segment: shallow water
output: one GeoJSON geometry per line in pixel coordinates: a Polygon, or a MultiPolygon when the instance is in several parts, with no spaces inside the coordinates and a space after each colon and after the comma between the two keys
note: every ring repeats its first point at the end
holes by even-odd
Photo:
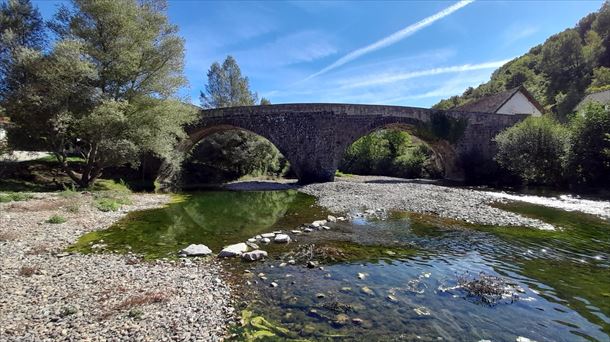
{"type": "MultiPolygon", "coordinates": [[[[271,254],[266,261],[247,264],[236,260],[226,260],[225,266],[234,272],[233,282],[243,287],[244,313],[264,317],[236,330],[242,340],[259,333],[274,338],[325,340],[477,340],[515,341],[518,336],[544,341],[610,340],[610,222],[593,216],[523,203],[515,202],[501,205],[505,209],[543,220],[561,228],[554,232],[515,228],[476,226],[409,213],[391,213],[381,219],[360,217],[347,222],[333,224],[330,231],[317,231],[297,237],[295,242],[285,245],[261,246],[271,254]],[[457,286],[460,280],[477,280],[481,274],[500,277],[510,284],[511,294],[489,303],[457,286]],[[321,268],[306,268],[309,259],[320,262],[321,268]],[[279,265],[296,256],[296,265],[279,265]]],[[[165,208],[133,212],[108,230],[83,236],[75,248],[87,252],[91,245],[103,239],[109,250],[132,251],[150,258],[174,256],[179,249],[191,243],[203,243],[217,251],[224,245],[243,241],[257,234],[279,229],[290,230],[302,224],[326,217],[328,213],[316,206],[313,198],[295,191],[237,192],[217,192],[195,193],[165,208]]]]}

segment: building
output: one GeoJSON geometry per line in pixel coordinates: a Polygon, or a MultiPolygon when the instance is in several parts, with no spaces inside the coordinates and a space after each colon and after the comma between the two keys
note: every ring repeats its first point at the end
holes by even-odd
{"type": "Polygon", "coordinates": [[[595,102],[603,104],[607,106],[610,106],[610,89],[608,90],[602,91],[590,94],[585,97],[574,109],[574,111],[578,111],[582,109],[587,104],[593,102],[595,102]]]}
{"type": "Polygon", "coordinates": [[[495,114],[529,114],[535,116],[540,116],[544,113],[544,109],[532,95],[522,86],[515,88],[481,98],[454,108],[456,110],[467,112],[494,113],[495,114]]]}

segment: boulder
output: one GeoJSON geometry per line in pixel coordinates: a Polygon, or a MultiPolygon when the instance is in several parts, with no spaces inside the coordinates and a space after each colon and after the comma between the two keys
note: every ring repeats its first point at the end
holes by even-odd
{"type": "Polygon", "coordinates": [[[266,257],[267,257],[268,253],[266,251],[260,250],[252,250],[254,251],[244,253],[241,255],[242,259],[246,260],[247,261],[254,261],[262,259],[266,257]]]}
{"type": "Polygon", "coordinates": [[[236,244],[230,245],[222,249],[222,251],[217,255],[220,257],[232,257],[241,255],[243,253],[248,251],[248,246],[244,243],[240,243],[236,244]]]}
{"type": "Polygon", "coordinates": [[[180,253],[186,256],[204,256],[208,255],[212,253],[212,250],[207,247],[206,245],[200,244],[192,244],[187,247],[181,250],[180,253]]]}
{"type": "Polygon", "coordinates": [[[291,241],[290,236],[289,236],[285,234],[277,234],[274,239],[274,242],[281,243],[287,243],[291,241]]]}

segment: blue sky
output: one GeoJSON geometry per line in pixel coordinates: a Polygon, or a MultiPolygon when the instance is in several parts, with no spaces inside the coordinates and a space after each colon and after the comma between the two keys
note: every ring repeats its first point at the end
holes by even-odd
{"type": "MultiPolygon", "coordinates": [[[[190,83],[181,93],[195,104],[199,104],[199,91],[204,89],[207,70],[214,61],[221,61],[228,55],[233,55],[250,81],[252,89],[276,103],[323,102],[386,104],[429,107],[443,98],[462,93],[467,86],[475,86],[488,80],[493,70],[511,58],[521,55],[553,34],[573,26],[585,15],[598,9],[603,1],[476,1],[359,1],[355,2],[277,1],[252,2],[240,1],[169,1],[169,18],[178,27],[186,42],[186,75],[190,83]]],[[[35,1],[45,18],[50,18],[61,1],[35,1]]]]}

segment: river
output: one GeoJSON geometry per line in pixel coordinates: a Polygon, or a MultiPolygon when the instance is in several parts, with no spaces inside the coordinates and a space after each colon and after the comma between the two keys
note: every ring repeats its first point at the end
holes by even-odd
{"type": "Polygon", "coordinates": [[[204,243],[216,252],[226,245],[244,241],[259,234],[278,230],[289,231],[332,214],[351,218],[343,222],[329,223],[329,228],[292,236],[292,243],[261,245],[270,255],[265,261],[249,263],[234,259],[224,261],[225,267],[232,275],[229,280],[240,295],[239,306],[245,324],[234,328],[238,340],[266,336],[270,339],[353,340],[414,340],[515,341],[519,338],[546,341],[610,340],[610,221],[598,216],[512,200],[497,206],[501,209],[542,221],[559,228],[552,231],[531,228],[477,225],[435,216],[402,211],[379,211],[369,215],[354,211],[334,214],[316,205],[316,198],[294,190],[277,191],[210,191],[183,195],[164,208],[133,212],[107,230],[90,233],[82,237],[73,248],[89,253],[96,241],[104,240],[110,251],[139,253],[146,259],[175,258],[178,250],[192,243],[204,243]]]}

